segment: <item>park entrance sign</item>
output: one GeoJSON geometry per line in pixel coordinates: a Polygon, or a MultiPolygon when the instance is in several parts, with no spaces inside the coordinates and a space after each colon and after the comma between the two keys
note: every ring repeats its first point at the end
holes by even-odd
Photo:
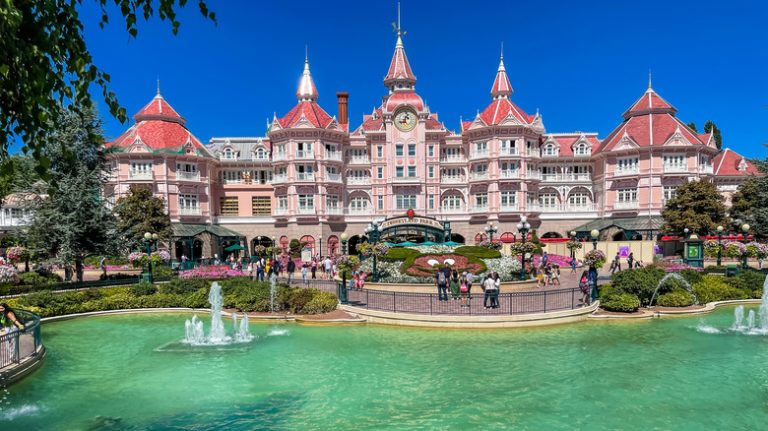
{"type": "Polygon", "coordinates": [[[381,240],[395,244],[406,242],[420,243],[429,242],[441,244],[450,240],[451,236],[451,231],[450,222],[446,221],[441,221],[434,218],[409,214],[410,215],[394,217],[386,219],[380,224],[381,228],[381,240]]]}

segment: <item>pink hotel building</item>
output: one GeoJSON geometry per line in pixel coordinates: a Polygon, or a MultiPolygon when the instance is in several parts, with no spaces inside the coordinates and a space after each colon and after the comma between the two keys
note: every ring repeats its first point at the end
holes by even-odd
{"type": "Polygon", "coordinates": [[[321,107],[307,60],[296,95],[298,102],[288,113],[272,120],[265,137],[213,137],[206,146],[187,129],[185,120],[159,93],[134,116],[135,124],[109,144],[112,173],[104,192],[114,200],[136,185],[147,187],[165,200],[175,230],[174,255],[193,257],[223,255],[223,248],[237,242],[250,249],[256,244],[285,246],[295,237],[322,254],[338,252],[343,232],[350,238],[350,248],[363,238],[366,226],[373,220],[404,215],[408,209],[441,222],[449,222],[452,240],[471,243],[485,238],[484,228],[491,222],[498,227],[496,238],[511,242],[516,232],[515,226],[524,214],[542,237],[562,236],[573,229],[583,236],[596,227],[606,239],[652,238],[658,234],[661,210],[678,186],[688,181],[715,181],[727,200],[739,184],[758,170],[743,157],[727,149],[719,151],[711,134],[697,134],[676,117],[676,109],[650,87],[622,114],[623,120],[605,139],[594,133],[547,133],[540,113],[529,115],[512,101],[513,92],[502,57],[491,88],[489,105],[471,121],[463,121],[458,132],[446,129],[415,90],[416,80],[399,35],[384,82],[387,92],[382,103],[354,129],[348,124],[347,93],[338,93],[337,116],[331,116],[321,107]]]}

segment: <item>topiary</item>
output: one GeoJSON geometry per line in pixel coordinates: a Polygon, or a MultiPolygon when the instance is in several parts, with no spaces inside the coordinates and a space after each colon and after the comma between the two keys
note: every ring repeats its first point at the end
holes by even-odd
{"type": "Polygon", "coordinates": [[[416,250],[403,247],[394,248],[393,246],[382,258],[383,260],[392,261],[398,261],[418,257],[421,253],[416,250]]]}
{"type": "Polygon", "coordinates": [[[668,307],[686,307],[694,304],[694,299],[692,295],[686,291],[682,290],[674,290],[674,291],[663,294],[659,296],[656,302],[658,305],[668,307]]]}
{"type": "Polygon", "coordinates": [[[618,294],[613,294],[601,299],[600,304],[601,308],[609,311],[622,312],[633,312],[638,310],[640,306],[640,299],[635,295],[627,293],[620,293],[618,294]]]}

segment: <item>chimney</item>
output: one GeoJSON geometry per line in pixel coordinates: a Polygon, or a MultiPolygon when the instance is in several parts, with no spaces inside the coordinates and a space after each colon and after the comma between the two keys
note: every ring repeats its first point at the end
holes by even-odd
{"type": "Polygon", "coordinates": [[[349,92],[337,92],[338,106],[338,118],[339,124],[345,125],[348,124],[348,102],[349,92]]]}

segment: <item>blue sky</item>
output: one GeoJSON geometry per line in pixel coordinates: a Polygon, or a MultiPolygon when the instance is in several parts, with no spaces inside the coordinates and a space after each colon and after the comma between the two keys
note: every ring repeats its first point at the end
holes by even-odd
{"type": "MultiPolygon", "coordinates": [[[[513,2],[476,0],[471,2],[403,0],[401,25],[408,33],[403,42],[417,80],[417,91],[449,129],[458,129],[459,116],[470,119],[490,102],[489,92],[499,60],[500,43],[504,41],[506,66],[514,90],[513,101],[530,114],[540,109],[548,132],[593,131],[604,137],[621,122],[621,114],[645,91],[650,68],[655,90],[679,110],[678,115],[684,122],[696,121],[700,130],[707,119],[713,119],[722,131],[724,145],[750,157],[766,157],[768,136],[768,34],[764,28],[768,2],[660,1],[626,2],[611,1],[513,2]]],[[[96,64],[112,76],[112,87],[131,116],[153,97],[158,74],[164,97],[188,120],[187,127],[204,142],[215,136],[262,136],[267,119],[284,114],[296,103],[295,92],[303,66],[305,44],[309,45],[309,59],[322,106],[332,115],[336,114],[336,91],[350,91],[350,124],[355,128],[387,92],[382,83],[396,43],[391,24],[396,18],[396,1],[328,2],[294,0],[290,2],[208,1],[218,18],[217,26],[201,18],[193,0],[180,15],[182,24],[179,34],[173,37],[168,23],[140,21],[138,39],[130,39],[116,13],[106,29],[98,29],[98,10],[87,0],[81,12],[87,40],[96,64]]],[[[115,137],[129,126],[111,118],[97,94],[108,137],[115,137]]]]}

